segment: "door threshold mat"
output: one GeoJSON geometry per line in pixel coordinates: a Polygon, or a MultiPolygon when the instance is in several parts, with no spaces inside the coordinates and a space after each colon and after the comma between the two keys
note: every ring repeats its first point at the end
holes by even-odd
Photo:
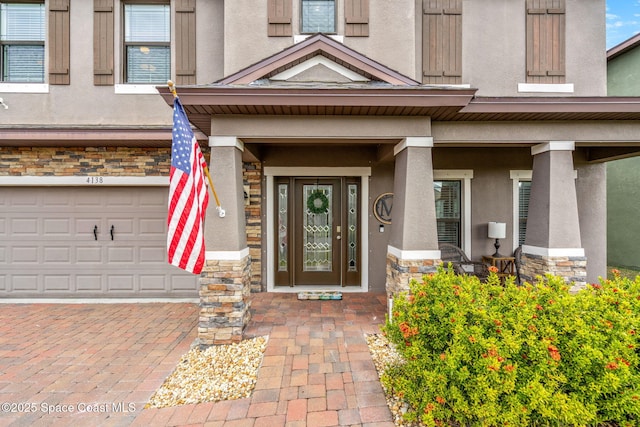
{"type": "Polygon", "coordinates": [[[298,292],[298,300],[342,300],[342,292],[335,292],[311,291],[309,292],[298,292]]]}

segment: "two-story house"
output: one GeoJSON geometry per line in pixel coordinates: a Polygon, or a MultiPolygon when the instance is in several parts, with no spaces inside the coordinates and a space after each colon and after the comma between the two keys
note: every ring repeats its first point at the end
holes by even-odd
{"type": "MultiPolygon", "coordinates": [[[[630,157],[625,153],[621,153],[620,159],[607,163],[607,222],[608,226],[607,245],[608,263],[614,266],[640,269],[640,248],[638,244],[640,237],[640,226],[634,219],[633,215],[640,207],[640,193],[637,187],[640,177],[640,157],[630,157]]],[[[623,42],[607,51],[607,64],[608,96],[640,96],[640,35],[636,35],[623,42]]]]}
{"type": "Polygon", "coordinates": [[[488,237],[488,222],[507,224],[499,252],[509,255],[521,244],[524,277],[551,271],[578,282],[592,282],[606,273],[606,161],[623,150],[640,150],[640,99],[606,97],[605,0],[263,0],[92,0],[0,1],[0,43],[2,50],[0,85],[0,206],[0,296],[5,297],[196,297],[200,294],[203,310],[222,317],[230,306],[245,318],[248,291],[291,292],[310,289],[392,293],[406,286],[408,278],[433,270],[440,260],[439,242],[455,243],[473,260],[494,252],[494,240],[488,237]],[[165,83],[175,80],[178,93],[205,151],[225,216],[210,207],[206,221],[207,267],[199,279],[166,264],[164,248],[173,97],[165,83]]]}

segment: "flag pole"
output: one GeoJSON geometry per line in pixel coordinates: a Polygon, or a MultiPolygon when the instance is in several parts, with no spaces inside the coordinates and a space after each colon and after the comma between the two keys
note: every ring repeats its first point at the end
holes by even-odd
{"type": "MultiPolygon", "coordinates": [[[[209,185],[213,194],[216,204],[216,208],[220,217],[222,218],[225,217],[225,210],[222,208],[218,197],[211,177],[207,166],[205,161],[204,172],[208,179],[209,185]]],[[[167,84],[174,98],[174,99],[178,98],[177,92],[174,85],[173,81],[169,80],[168,79],[167,84]]]]}

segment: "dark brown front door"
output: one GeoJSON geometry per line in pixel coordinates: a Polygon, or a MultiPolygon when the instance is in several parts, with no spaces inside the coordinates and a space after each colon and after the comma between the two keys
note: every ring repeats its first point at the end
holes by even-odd
{"type": "Polygon", "coordinates": [[[325,179],[312,180],[295,180],[295,218],[297,222],[295,229],[294,246],[295,268],[295,284],[302,285],[340,285],[341,261],[340,241],[342,237],[340,206],[341,183],[339,179],[325,179]]]}
{"type": "Polygon", "coordinates": [[[359,285],[360,276],[359,211],[359,180],[350,178],[281,178],[276,181],[278,200],[276,204],[277,215],[276,228],[277,241],[276,272],[276,285],[309,285],[334,286],[359,285]]]}

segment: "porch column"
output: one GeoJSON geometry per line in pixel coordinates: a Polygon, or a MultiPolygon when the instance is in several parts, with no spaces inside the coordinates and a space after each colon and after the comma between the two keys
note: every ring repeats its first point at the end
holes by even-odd
{"type": "Polygon", "coordinates": [[[440,252],[438,246],[433,179],[432,154],[433,137],[408,137],[394,148],[395,162],[393,208],[393,214],[390,238],[387,255],[387,268],[386,291],[390,297],[401,291],[408,290],[408,284],[412,278],[420,280],[423,274],[436,271],[437,266],[440,262],[440,252]]]}
{"type": "Polygon", "coordinates": [[[246,237],[242,169],[242,158],[243,144],[235,137],[212,136],[208,139],[211,150],[209,167],[213,183],[224,213],[217,210],[214,197],[210,197],[205,224],[206,263],[200,278],[200,312],[198,332],[198,341],[201,347],[242,341],[244,329],[250,318],[249,306],[251,261],[246,237]]]}
{"type": "Polygon", "coordinates": [[[553,141],[532,147],[533,169],[525,243],[522,249],[522,278],[530,282],[538,275],[549,273],[564,277],[567,282],[575,282],[574,289],[584,286],[586,278],[586,258],[581,242],[575,176],[572,153],[575,146],[574,141],[553,141]]]}

